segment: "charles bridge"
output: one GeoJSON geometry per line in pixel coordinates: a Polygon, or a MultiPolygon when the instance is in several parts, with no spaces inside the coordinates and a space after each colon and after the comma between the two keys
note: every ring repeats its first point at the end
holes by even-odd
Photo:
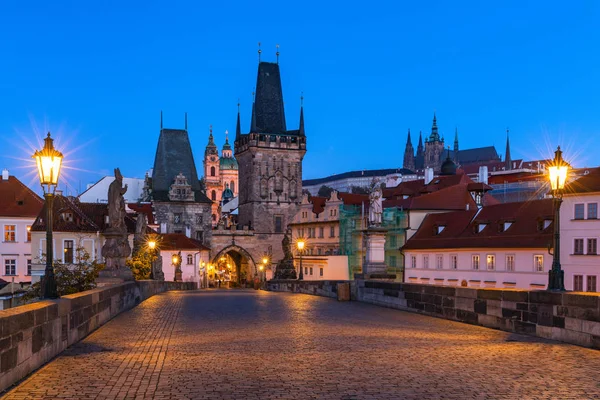
{"type": "Polygon", "coordinates": [[[132,282],[0,311],[0,384],[6,399],[243,399],[296,399],[315,398],[338,399],[522,399],[587,399],[600,397],[600,307],[598,295],[531,291],[473,289],[359,280],[352,282],[269,281],[264,290],[194,290],[193,284],[149,281],[132,282]]]}

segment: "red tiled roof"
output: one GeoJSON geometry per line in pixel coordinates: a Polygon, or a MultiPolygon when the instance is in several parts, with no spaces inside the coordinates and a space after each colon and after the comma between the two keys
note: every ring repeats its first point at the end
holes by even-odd
{"type": "Polygon", "coordinates": [[[38,215],[45,201],[41,198],[14,176],[9,176],[8,180],[0,179],[0,216],[5,217],[27,217],[34,218],[38,215]]]}
{"type": "MultiPolygon", "coordinates": [[[[53,230],[59,232],[101,232],[108,227],[106,223],[106,218],[108,215],[108,205],[101,203],[81,203],[77,198],[58,195],[54,197],[53,208],[53,230]],[[71,213],[73,218],[70,220],[64,217],[67,213],[71,213]]],[[[45,231],[46,227],[46,203],[43,207],[32,226],[32,231],[45,231]]],[[[132,216],[126,214],[125,219],[125,224],[129,233],[134,233],[136,223],[132,216]]]]}
{"type": "Polygon", "coordinates": [[[147,215],[147,221],[149,225],[153,225],[155,224],[153,211],[152,204],[150,203],[128,203],[127,206],[128,207],[132,210],[138,213],[142,213],[147,215]]]}
{"type": "Polygon", "coordinates": [[[589,193],[596,192],[600,192],[600,168],[595,168],[587,174],[572,182],[567,184],[565,187],[565,194],[589,193]]]}
{"type": "Polygon", "coordinates": [[[364,203],[367,207],[370,202],[368,194],[361,194],[351,193],[339,192],[338,197],[342,200],[344,205],[361,205],[364,203]]]}
{"type": "Polygon", "coordinates": [[[547,248],[552,239],[553,222],[547,228],[539,230],[544,220],[553,220],[553,207],[552,198],[525,202],[506,203],[484,206],[479,212],[475,209],[445,213],[429,214],[425,219],[413,237],[403,246],[403,250],[426,249],[486,248],[547,248]],[[508,229],[503,230],[505,221],[512,223],[508,229]],[[479,233],[477,228],[481,224],[485,224],[485,228],[479,233]],[[440,234],[436,232],[441,225],[445,227],[440,234]]]}
{"type": "Polygon", "coordinates": [[[206,246],[199,241],[194,239],[189,238],[183,234],[176,233],[172,234],[160,234],[160,250],[170,251],[191,250],[210,250],[210,248],[206,246]]]}

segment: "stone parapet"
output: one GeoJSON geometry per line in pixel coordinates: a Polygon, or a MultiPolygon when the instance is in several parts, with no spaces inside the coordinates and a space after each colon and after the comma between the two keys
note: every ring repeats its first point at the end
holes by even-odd
{"type": "Polygon", "coordinates": [[[0,391],[4,390],[47,362],[71,345],[81,340],[93,331],[117,315],[135,306],[153,295],[170,290],[192,290],[197,288],[194,282],[135,281],[64,296],[56,300],[47,300],[0,311],[0,391]]]}
{"type": "MultiPolygon", "coordinates": [[[[480,289],[367,280],[349,281],[352,300],[463,322],[467,323],[555,340],[592,348],[600,349],[600,293],[595,293],[532,291],[513,289],[480,289]]],[[[310,294],[328,297],[337,297],[337,284],[343,281],[270,281],[266,284],[268,290],[310,294]]]]}

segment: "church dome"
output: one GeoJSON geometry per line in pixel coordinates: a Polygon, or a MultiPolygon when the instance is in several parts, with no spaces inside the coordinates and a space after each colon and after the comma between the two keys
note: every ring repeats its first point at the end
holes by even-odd
{"type": "Polygon", "coordinates": [[[226,185],[226,187],[222,194],[222,204],[225,204],[229,202],[234,196],[233,192],[232,191],[229,187],[229,185],[226,185]]]}
{"type": "Polygon", "coordinates": [[[221,157],[219,161],[219,166],[220,170],[238,170],[238,164],[235,158],[221,157]]]}
{"type": "Polygon", "coordinates": [[[449,154],[447,158],[443,163],[442,162],[440,175],[456,175],[456,172],[457,168],[455,163],[450,159],[449,154]]]}

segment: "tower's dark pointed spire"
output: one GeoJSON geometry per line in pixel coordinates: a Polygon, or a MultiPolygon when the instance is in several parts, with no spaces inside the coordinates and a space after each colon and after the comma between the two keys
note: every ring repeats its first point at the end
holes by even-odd
{"type": "Polygon", "coordinates": [[[185,112],[185,123],[184,127],[185,125],[185,129],[187,132],[188,128],[187,117],[187,112],[185,112]]]}
{"type": "Polygon", "coordinates": [[[210,125],[209,128],[209,140],[207,145],[205,149],[205,156],[210,155],[218,155],[218,152],[216,144],[214,143],[214,139],[212,129],[212,125],[210,125]]]}
{"type": "Polygon", "coordinates": [[[417,150],[417,155],[424,155],[423,143],[422,138],[422,133],[420,130],[419,134],[419,138],[417,150]]]}
{"type": "Polygon", "coordinates": [[[304,100],[303,93],[301,95],[301,102],[300,119],[298,135],[301,136],[305,136],[304,120],[303,111],[303,98],[304,100]]]}
{"type": "Polygon", "coordinates": [[[415,158],[414,149],[412,143],[410,129],[408,129],[407,141],[406,143],[403,162],[403,168],[405,168],[414,171],[416,166],[415,165],[415,158]]]}
{"type": "Polygon", "coordinates": [[[261,52],[262,54],[261,46],[261,42],[258,42],[258,60],[260,64],[261,60],[261,52]]]}
{"type": "Polygon", "coordinates": [[[279,44],[277,44],[276,47],[277,48],[276,55],[276,61],[278,65],[279,62],[279,54],[280,56],[279,48],[279,44]]]}
{"type": "Polygon", "coordinates": [[[457,161],[458,154],[459,148],[458,133],[457,126],[455,129],[454,150],[455,162],[457,161]]]}
{"type": "Polygon", "coordinates": [[[160,116],[160,128],[162,131],[163,127],[163,112],[161,109],[160,116]]]}
{"type": "Polygon", "coordinates": [[[284,133],[287,131],[284,111],[284,106],[279,64],[266,62],[259,62],[256,88],[254,120],[257,129],[253,132],[268,133],[284,133]]]}
{"type": "Polygon", "coordinates": [[[241,132],[240,113],[240,107],[239,98],[238,100],[237,106],[238,108],[237,119],[236,130],[236,134],[235,139],[236,141],[240,139],[241,137],[241,132]]]}
{"type": "Polygon", "coordinates": [[[430,138],[430,141],[439,141],[440,137],[439,136],[435,111],[434,113],[432,127],[430,138]]]}
{"type": "Polygon", "coordinates": [[[252,94],[252,98],[253,98],[252,102],[252,106],[251,123],[250,132],[256,133],[257,132],[256,121],[255,101],[255,91],[253,91],[252,94]]]}
{"type": "Polygon", "coordinates": [[[412,147],[411,135],[410,128],[408,130],[407,142],[406,144],[407,146],[410,145],[412,147]]]}
{"type": "Polygon", "coordinates": [[[507,137],[506,144],[505,163],[505,170],[511,170],[512,164],[511,156],[510,152],[509,135],[509,130],[507,127],[506,131],[507,137]]]}

